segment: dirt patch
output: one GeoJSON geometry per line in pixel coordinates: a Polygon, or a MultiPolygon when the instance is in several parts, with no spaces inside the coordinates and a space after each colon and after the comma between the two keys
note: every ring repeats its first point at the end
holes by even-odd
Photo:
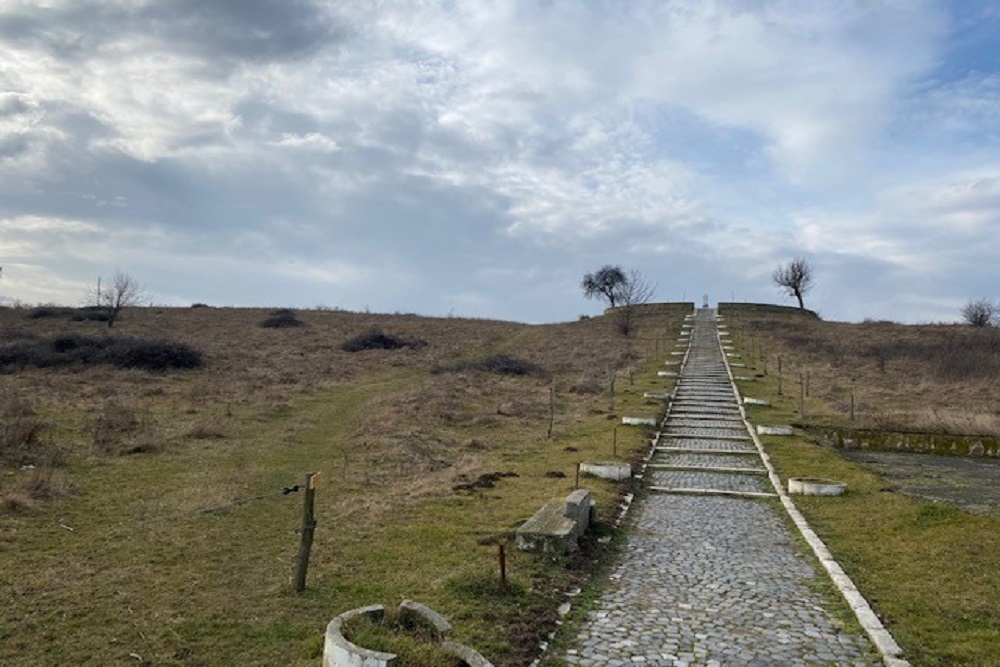
{"type": "Polygon", "coordinates": [[[923,454],[858,451],[841,451],[842,455],[854,461],[862,463],[879,474],[889,483],[886,490],[897,491],[934,501],[955,505],[975,514],[1000,515],[1000,461],[988,459],[942,456],[923,454]]]}
{"type": "Polygon", "coordinates": [[[517,473],[509,471],[507,472],[494,472],[482,474],[475,480],[453,486],[453,491],[457,492],[462,491],[474,491],[480,489],[493,489],[497,482],[504,478],[515,477],[520,477],[517,473]]]}

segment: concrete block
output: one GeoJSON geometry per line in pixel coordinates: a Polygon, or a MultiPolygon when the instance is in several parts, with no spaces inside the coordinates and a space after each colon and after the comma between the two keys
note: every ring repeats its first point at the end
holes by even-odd
{"type": "Polygon", "coordinates": [[[783,425],[757,425],[756,430],[758,435],[766,435],[789,436],[793,435],[793,429],[791,426],[783,425]]]}
{"type": "Polygon", "coordinates": [[[837,496],[842,495],[846,489],[845,483],[819,478],[789,478],[787,482],[788,494],[795,494],[804,495],[837,496]]]}
{"type": "Polygon", "coordinates": [[[647,399],[664,400],[670,400],[670,394],[663,392],[644,392],[643,397],[647,399]]]}
{"type": "Polygon", "coordinates": [[[632,469],[630,463],[618,461],[601,461],[597,462],[581,462],[580,467],[581,473],[592,475],[599,478],[617,481],[628,479],[632,476],[632,469]]]}
{"type": "Polygon", "coordinates": [[[674,378],[679,377],[679,373],[672,371],[658,371],[658,377],[669,377],[674,378]]]}
{"type": "Polygon", "coordinates": [[[744,397],[743,400],[744,405],[769,406],[771,405],[769,401],[763,399],[759,399],[750,397],[744,397]]]}
{"type": "Polygon", "coordinates": [[[622,425],[641,426],[657,426],[657,419],[645,417],[626,417],[622,417],[622,425]]]}
{"type": "Polygon", "coordinates": [[[594,508],[590,492],[584,489],[579,489],[568,495],[564,501],[554,500],[546,504],[516,531],[516,544],[521,550],[548,553],[564,554],[578,548],[577,539],[587,530],[593,516],[594,508]]]}
{"type": "Polygon", "coordinates": [[[745,368],[747,367],[746,363],[740,362],[732,362],[728,365],[733,368],[745,368]]]}

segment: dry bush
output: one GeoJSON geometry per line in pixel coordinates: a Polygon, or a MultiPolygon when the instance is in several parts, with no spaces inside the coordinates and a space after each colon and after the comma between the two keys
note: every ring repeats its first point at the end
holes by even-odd
{"type": "Polygon", "coordinates": [[[29,402],[19,399],[8,399],[0,403],[0,462],[20,466],[45,460],[52,461],[56,458],[56,450],[51,444],[44,441],[43,437],[48,429],[48,424],[36,414],[29,402]]]}
{"type": "Polygon", "coordinates": [[[162,445],[156,438],[155,428],[149,413],[138,408],[132,402],[113,400],[106,401],[91,422],[92,443],[95,450],[102,454],[121,455],[158,451],[162,445]]]}
{"type": "Polygon", "coordinates": [[[465,361],[447,365],[438,366],[433,369],[432,373],[451,373],[472,370],[500,375],[523,376],[545,376],[545,370],[535,363],[505,354],[495,354],[473,361],[465,361]]]}
{"type": "Polygon", "coordinates": [[[43,501],[58,497],[72,492],[73,487],[55,473],[54,466],[50,462],[36,467],[28,471],[22,471],[19,478],[5,492],[3,498],[3,508],[10,513],[29,512],[39,509],[43,501]]]}
{"type": "Polygon", "coordinates": [[[792,388],[800,373],[809,372],[811,398],[822,400],[839,419],[847,415],[851,391],[855,394],[857,415],[855,425],[883,430],[912,431],[976,435],[1000,435],[997,416],[998,406],[994,389],[1000,378],[1000,330],[956,325],[906,325],[890,322],[838,323],[776,315],[763,316],[744,313],[733,320],[737,334],[747,343],[751,338],[764,346],[770,372],[775,371],[777,356],[783,360],[786,393],[799,391],[792,388]]]}
{"type": "Polygon", "coordinates": [[[222,424],[218,418],[209,416],[198,420],[186,433],[187,437],[195,439],[221,439],[226,437],[226,433],[222,424]]]}
{"type": "Polygon", "coordinates": [[[347,352],[357,352],[369,350],[396,350],[408,347],[413,348],[419,348],[426,345],[425,341],[418,339],[409,339],[385,333],[374,327],[369,331],[351,338],[341,344],[340,349],[347,352]]]}
{"type": "Polygon", "coordinates": [[[302,321],[298,319],[294,311],[289,309],[279,309],[270,313],[265,319],[260,322],[259,326],[265,328],[280,328],[299,327],[303,325],[302,321]]]}

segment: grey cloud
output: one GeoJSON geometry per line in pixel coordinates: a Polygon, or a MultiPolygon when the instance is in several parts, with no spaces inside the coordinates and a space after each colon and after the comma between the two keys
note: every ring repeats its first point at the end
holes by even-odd
{"type": "Polygon", "coordinates": [[[308,0],[229,0],[210,2],[199,0],[162,0],[145,8],[139,15],[137,25],[146,24],[165,41],[179,44],[205,57],[221,56],[253,61],[284,60],[298,58],[314,52],[329,43],[339,41],[347,35],[344,28],[333,23],[314,1],[308,0]]]}
{"type": "Polygon", "coordinates": [[[77,62],[98,56],[106,45],[137,35],[157,40],[168,49],[195,55],[209,62],[234,60],[265,61],[296,59],[308,55],[329,44],[341,41],[348,33],[345,27],[337,24],[314,2],[307,0],[236,0],[205,2],[197,0],[160,0],[137,8],[93,2],[73,2],[57,7],[23,7],[0,14],[0,38],[9,43],[39,48],[62,60],[77,62]]]}
{"type": "Polygon", "coordinates": [[[35,110],[37,105],[33,104],[26,95],[10,92],[5,93],[0,93],[0,117],[5,117],[18,116],[30,113],[35,110]]]}

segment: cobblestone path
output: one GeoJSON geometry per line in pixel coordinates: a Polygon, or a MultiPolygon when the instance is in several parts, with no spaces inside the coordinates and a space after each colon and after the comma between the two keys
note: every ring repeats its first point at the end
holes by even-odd
{"type": "Polygon", "coordinates": [[[700,309],[694,319],[689,350],[670,409],[644,479],[652,492],[643,500],[610,583],[564,657],[569,665],[610,667],[644,665],[707,667],[829,665],[872,666],[880,664],[865,635],[844,632],[842,624],[826,611],[827,601],[809,583],[824,576],[814,558],[794,542],[757,450],[745,427],[720,347],[714,310],[700,309]]]}

